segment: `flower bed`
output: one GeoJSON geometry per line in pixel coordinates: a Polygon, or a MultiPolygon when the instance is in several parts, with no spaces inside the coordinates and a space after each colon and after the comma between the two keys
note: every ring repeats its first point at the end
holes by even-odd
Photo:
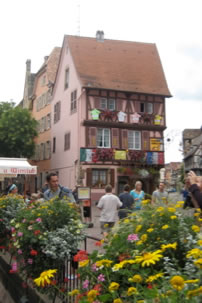
{"type": "MultiPolygon", "coordinates": [[[[34,286],[32,282],[44,269],[55,268],[58,272],[58,283],[62,279],[64,283],[64,278],[61,274],[61,268],[64,268],[65,260],[71,259],[73,255],[77,253],[78,247],[81,241],[85,238],[79,212],[76,204],[69,203],[67,199],[61,199],[57,198],[44,202],[37,202],[27,205],[23,202],[22,198],[16,197],[6,197],[1,198],[1,211],[3,214],[3,224],[1,224],[1,230],[2,240],[6,235],[7,247],[12,257],[12,267],[9,273],[14,273],[19,272],[25,281],[29,281],[34,286]],[[5,234],[5,227],[7,232],[5,234]]],[[[52,289],[47,289],[49,293],[52,289]]],[[[44,288],[42,292],[46,291],[44,288]]]]}
{"type": "Polygon", "coordinates": [[[202,296],[202,288],[201,284],[202,270],[202,237],[199,227],[201,223],[200,210],[198,210],[193,218],[184,216],[179,210],[183,203],[179,202],[174,206],[154,208],[148,205],[144,211],[131,214],[131,216],[118,223],[108,237],[104,254],[100,254],[96,251],[92,254],[79,262],[79,272],[83,281],[81,289],[75,289],[69,294],[76,297],[75,302],[85,303],[90,302],[98,303],[101,302],[115,303],[128,302],[135,302],[139,303],[148,302],[201,302],[202,296]]]}

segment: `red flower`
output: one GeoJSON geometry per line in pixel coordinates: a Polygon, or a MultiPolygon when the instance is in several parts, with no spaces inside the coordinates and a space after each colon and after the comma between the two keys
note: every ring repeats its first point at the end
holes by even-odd
{"type": "Polygon", "coordinates": [[[60,289],[61,292],[65,292],[66,291],[65,288],[60,288],[60,289]]]}
{"type": "Polygon", "coordinates": [[[30,255],[35,256],[39,253],[37,251],[32,249],[30,252],[30,255]]]}
{"type": "Polygon", "coordinates": [[[147,286],[148,289],[152,289],[153,288],[152,284],[149,283],[147,286]]]}
{"type": "MultiPolygon", "coordinates": [[[[100,284],[96,284],[93,288],[93,289],[99,291],[97,292],[101,292],[102,288],[102,285],[100,284]]],[[[99,296],[99,293],[98,294],[99,296]]]]}
{"type": "Polygon", "coordinates": [[[70,280],[67,278],[68,277],[64,278],[64,282],[66,283],[70,280]]]}
{"type": "Polygon", "coordinates": [[[13,269],[9,270],[10,275],[11,274],[19,272],[16,270],[11,270],[13,269]]]}
{"type": "Polygon", "coordinates": [[[6,246],[2,246],[4,245],[0,246],[0,249],[6,249],[6,246]]]}
{"type": "Polygon", "coordinates": [[[95,241],[95,246],[102,246],[102,242],[101,241],[97,241],[96,243],[95,241]]]}
{"type": "Polygon", "coordinates": [[[56,285],[57,284],[57,280],[52,280],[51,283],[51,285],[56,285]]]}
{"type": "Polygon", "coordinates": [[[74,261],[77,262],[83,261],[88,259],[88,255],[86,251],[85,251],[82,250],[78,252],[74,257],[74,261]]]}
{"type": "Polygon", "coordinates": [[[39,230],[35,230],[34,233],[36,235],[40,234],[42,232],[39,230]]]}

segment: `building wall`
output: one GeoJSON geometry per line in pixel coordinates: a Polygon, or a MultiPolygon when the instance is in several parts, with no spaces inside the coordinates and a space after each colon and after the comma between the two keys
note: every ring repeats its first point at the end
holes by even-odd
{"type": "Polygon", "coordinates": [[[64,43],[61,56],[60,65],[58,71],[51,104],[51,111],[54,118],[54,113],[55,107],[58,102],[61,102],[60,115],[60,119],[55,124],[53,117],[51,137],[52,146],[51,169],[53,171],[57,171],[59,174],[59,180],[61,185],[71,188],[75,187],[76,181],[76,169],[77,162],[79,158],[79,148],[83,141],[83,129],[81,132],[80,124],[80,120],[83,114],[81,112],[83,99],[81,87],[74,65],[71,54],[68,47],[66,40],[64,40],[64,43]],[[77,109],[73,114],[71,111],[71,93],[77,89],[77,109]],[[66,133],[70,133],[70,149],[64,151],[64,137],[66,133]],[[65,89],[65,70],[69,68],[69,83],[68,88],[65,89]],[[53,150],[53,141],[56,137],[56,150],[54,154],[53,150]]]}

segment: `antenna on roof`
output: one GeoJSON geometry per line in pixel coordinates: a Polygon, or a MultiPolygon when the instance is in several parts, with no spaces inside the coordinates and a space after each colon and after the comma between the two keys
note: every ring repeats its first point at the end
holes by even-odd
{"type": "Polygon", "coordinates": [[[77,7],[77,12],[78,14],[77,19],[78,17],[77,22],[77,35],[80,36],[80,0],[78,0],[77,7]]]}

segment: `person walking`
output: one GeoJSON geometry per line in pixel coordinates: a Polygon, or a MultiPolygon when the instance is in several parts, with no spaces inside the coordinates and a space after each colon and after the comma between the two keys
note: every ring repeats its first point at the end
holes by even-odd
{"type": "Polygon", "coordinates": [[[9,188],[8,189],[8,194],[13,194],[17,195],[18,191],[18,187],[14,184],[11,184],[9,188]]]}
{"type": "Polygon", "coordinates": [[[110,231],[110,230],[114,225],[116,220],[117,210],[119,208],[122,206],[122,203],[117,196],[112,193],[112,187],[111,185],[107,185],[105,188],[106,194],[101,197],[99,201],[97,206],[101,211],[100,224],[101,228],[101,232],[105,235],[106,235],[106,233],[110,231]]]}
{"type": "Polygon", "coordinates": [[[44,193],[43,196],[45,200],[49,200],[53,198],[58,196],[61,199],[65,197],[69,198],[70,202],[76,203],[75,202],[75,200],[71,190],[67,188],[60,185],[59,186],[59,182],[57,174],[53,172],[47,175],[46,179],[49,186],[49,190],[48,188],[44,193]]]}
{"type": "Polygon", "coordinates": [[[137,181],[135,184],[135,189],[133,190],[131,190],[130,194],[133,198],[134,202],[134,207],[133,209],[134,211],[142,209],[141,208],[141,203],[144,198],[145,194],[143,190],[142,189],[142,183],[141,181],[137,181]]]}
{"type": "Polygon", "coordinates": [[[162,181],[161,183],[160,181],[158,189],[154,191],[152,195],[152,200],[151,202],[154,206],[154,204],[163,205],[163,207],[166,203],[167,205],[168,199],[168,194],[166,190],[165,192],[165,185],[162,181]]]}
{"type": "Polygon", "coordinates": [[[120,209],[118,213],[119,219],[121,219],[127,217],[130,212],[130,211],[127,210],[132,210],[134,202],[134,200],[133,198],[130,194],[130,187],[128,184],[124,185],[124,192],[119,195],[119,197],[120,201],[124,204],[120,207],[120,209]]]}
{"type": "Polygon", "coordinates": [[[194,205],[195,208],[199,208],[199,206],[202,210],[202,177],[198,176],[192,171],[191,170],[188,174],[188,176],[190,184],[189,190],[191,193],[196,202],[194,205]]]}

